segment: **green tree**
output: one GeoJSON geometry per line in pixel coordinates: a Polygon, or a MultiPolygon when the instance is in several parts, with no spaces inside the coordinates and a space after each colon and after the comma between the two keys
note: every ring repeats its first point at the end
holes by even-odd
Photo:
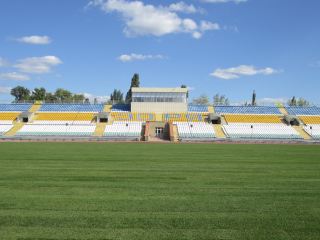
{"type": "Polygon", "coordinates": [[[126,95],[126,99],[124,100],[128,103],[131,103],[132,99],[132,87],[140,87],[140,85],[139,74],[135,73],[132,78],[131,81],[130,89],[128,91],[126,95]]]}
{"type": "Polygon", "coordinates": [[[73,94],[72,99],[74,102],[79,103],[83,103],[85,99],[85,98],[84,94],[73,94]]]}
{"type": "Polygon", "coordinates": [[[46,89],[42,87],[40,88],[35,88],[32,92],[31,99],[34,100],[43,100],[41,101],[45,100],[46,96],[46,89]]]}
{"type": "Polygon", "coordinates": [[[216,105],[228,105],[226,106],[230,105],[230,103],[228,97],[227,99],[225,95],[215,94],[213,98],[213,104],[216,105]]]}
{"type": "Polygon", "coordinates": [[[309,107],[311,105],[310,102],[303,98],[299,98],[297,102],[297,106],[304,107],[309,107]]]}
{"type": "MultiPolygon", "coordinates": [[[[187,85],[182,84],[181,87],[182,88],[188,88],[187,85]]],[[[189,96],[189,91],[187,91],[187,99],[189,96]]]]}
{"type": "Polygon", "coordinates": [[[258,105],[256,103],[256,93],[254,89],[252,96],[252,101],[251,105],[254,106],[258,105]]]}
{"type": "Polygon", "coordinates": [[[114,90],[110,96],[110,99],[112,103],[124,103],[123,97],[123,93],[119,90],[115,89],[114,90]]]}
{"type": "Polygon", "coordinates": [[[72,93],[69,91],[65,89],[59,88],[55,91],[54,95],[56,96],[57,101],[62,102],[70,102],[72,99],[72,93]]]}
{"type": "Polygon", "coordinates": [[[209,100],[208,96],[204,95],[202,95],[197,98],[193,99],[192,103],[198,105],[209,105],[209,100]]]}
{"type": "Polygon", "coordinates": [[[301,97],[297,99],[296,98],[294,95],[288,102],[288,105],[291,106],[295,106],[306,107],[311,106],[311,103],[305,99],[301,97]]]}
{"type": "Polygon", "coordinates": [[[11,95],[15,97],[15,102],[19,102],[29,100],[30,98],[30,90],[26,88],[21,86],[17,86],[17,87],[11,89],[11,95]]]}
{"type": "Polygon", "coordinates": [[[48,92],[47,94],[46,92],[45,101],[48,103],[53,103],[57,101],[57,100],[56,96],[52,93],[48,92]]]}

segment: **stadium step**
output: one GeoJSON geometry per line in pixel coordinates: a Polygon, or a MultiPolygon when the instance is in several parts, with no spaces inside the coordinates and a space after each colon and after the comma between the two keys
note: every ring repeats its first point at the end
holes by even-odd
{"type": "Polygon", "coordinates": [[[40,103],[37,103],[33,104],[31,108],[30,107],[29,112],[35,113],[36,112],[41,108],[41,104],[40,103]]]}
{"type": "Polygon", "coordinates": [[[209,106],[208,108],[208,112],[211,113],[215,113],[214,107],[213,106],[209,106]]]}
{"type": "Polygon", "coordinates": [[[280,106],[278,107],[280,112],[285,115],[289,115],[289,114],[285,108],[286,107],[280,106]]]}
{"type": "Polygon", "coordinates": [[[292,126],[299,134],[304,140],[310,140],[313,138],[300,126],[292,126]]]}
{"type": "Polygon", "coordinates": [[[149,141],[149,136],[150,122],[146,122],[145,128],[144,131],[144,141],[149,141]]]}
{"type": "Polygon", "coordinates": [[[36,119],[37,121],[38,115],[36,112],[35,114],[33,114],[31,121],[29,119],[29,122],[34,122],[36,119]]]}
{"type": "Polygon", "coordinates": [[[15,135],[24,125],[24,123],[22,122],[14,122],[14,126],[4,135],[10,137],[15,135]]]}
{"type": "Polygon", "coordinates": [[[104,112],[111,112],[112,105],[105,105],[103,111],[104,112]]]}
{"type": "Polygon", "coordinates": [[[214,124],[213,126],[215,133],[216,137],[219,138],[226,138],[226,136],[223,130],[222,129],[222,125],[220,124],[214,124]]]}
{"type": "Polygon", "coordinates": [[[94,136],[99,137],[103,136],[107,123],[97,123],[95,131],[93,135],[94,136]]]}
{"type": "Polygon", "coordinates": [[[173,141],[176,142],[178,141],[178,130],[176,125],[173,125],[173,141]]]}

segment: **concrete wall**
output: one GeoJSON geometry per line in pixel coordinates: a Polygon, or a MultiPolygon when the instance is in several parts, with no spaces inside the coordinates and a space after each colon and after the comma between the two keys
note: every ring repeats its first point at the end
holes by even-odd
{"type": "Polygon", "coordinates": [[[144,113],[176,113],[187,112],[188,106],[187,108],[187,103],[158,103],[140,102],[132,102],[131,105],[131,112],[144,113]]]}

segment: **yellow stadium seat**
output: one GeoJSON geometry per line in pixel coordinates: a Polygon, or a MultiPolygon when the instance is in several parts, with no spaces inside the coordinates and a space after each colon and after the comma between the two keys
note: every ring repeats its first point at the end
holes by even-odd
{"type": "Polygon", "coordinates": [[[300,119],[306,124],[320,124],[320,116],[299,116],[300,119]]]}
{"type": "Polygon", "coordinates": [[[94,113],[38,113],[36,119],[40,121],[92,121],[94,117],[94,113]]]}
{"type": "Polygon", "coordinates": [[[170,122],[203,122],[206,116],[200,113],[169,113],[167,114],[163,114],[163,121],[170,122]]]}
{"type": "Polygon", "coordinates": [[[13,112],[1,112],[0,115],[0,120],[7,121],[14,121],[20,114],[21,113],[13,112]]]}
{"type": "Polygon", "coordinates": [[[274,115],[248,115],[228,114],[223,116],[225,117],[225,118],[228,123],[281,123],[281,120],[278,116],[274,115]]]}

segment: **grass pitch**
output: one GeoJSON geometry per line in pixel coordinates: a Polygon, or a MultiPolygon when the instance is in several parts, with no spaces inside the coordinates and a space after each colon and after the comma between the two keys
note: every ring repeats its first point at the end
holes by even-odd
{"type": "Polygon", "coordinates": [[[157,144],[93,143],[0,143],[0,239],[42,240],[67,239],[189,239],[296,239],[311,240],[320,239],[320,146],[274,145],[157,144]]]}

